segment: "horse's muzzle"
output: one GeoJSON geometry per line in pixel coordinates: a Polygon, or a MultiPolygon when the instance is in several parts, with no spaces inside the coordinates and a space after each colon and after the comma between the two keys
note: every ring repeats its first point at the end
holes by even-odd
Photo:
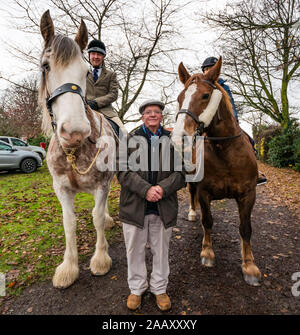
{"type": "Polygon", "coordinates": [[[82,125],[82,128],[78,131],[70,131],[70,126],[68,122],[62,124],[59,130],[59,134],[61,145],[66,148],[73,148],[80,147],[85,139],[90,135],[91,131],[91,130],[90,126],[85,125],[87,126],[82,125]]]}

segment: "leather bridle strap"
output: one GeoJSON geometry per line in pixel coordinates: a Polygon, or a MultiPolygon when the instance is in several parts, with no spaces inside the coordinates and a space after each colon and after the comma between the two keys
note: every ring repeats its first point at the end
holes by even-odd
{"type": "Polygon", "coordinates": [[[54,99],[63,94],[68,92],[73,93],[79,94],[83,101],[83,102],[85,106],[85,98],[83,94],[82,90],[78,85],[71,83],[66,83],[57,88],[51,95],[46,98],[46,103],[48,110],[51,109],[51,106],[54,100],[54,99]]]}
{"type": "MultiPolygon", "coordinates": [[[[187,109],[180,109],[177,114],[176,116],[176,120],[177,122],[178,115],[181,114],[186,114],[190,116],[196,123],[197,127],[193,136],[194,136],[194,141],[192,142],[195,142],[196,138],[196,136],[201,136],[203,133],[205,129],[204,123],[201,121],[199,121],[199,119],[196,115],[192,113],[187,109]]],[[[215,141],[230,140],[240,137],[242,134],[242,130],[238,135],[223,137],[216,137],[204,136],[204,139],[207,140],[215,141]]],[[[210,81],[206,80],[201,80],[201,81],[206,83],[212,87],[213,89],[217,89],[216,85],[210,81]]]]}
{"type": "MultiPolygon", "coordinates": [[[[178,114],[186,114],[193,118],[197,125],[194,136],[201,136],[203,133],[205,129],[204,124],[203,122],[200,122],[196,115],[190,112],[190,111],[186,109],[182,109],[177,113],[176,118],[177,121],[178,114]]],[[[242,134],[242,130],[238,135],[222,137],[215,137],[205,136],[204,139],[207,140],[215,141],[230,140],[240,137],[242,134]]]]}
{"type": "Polygon", "coordinates": [[[198,125],[200,123],[198,118],[195,114],[191,113],[188,109],[180,109],[177,114],[176,116],[176,120],[177,122],[178,115],[181,114],[185,114],[189,115],[198,125]]]}
{"type": "Polygon", "coordinates": [[[204,82],[210,85],[213,89],[217,89],[216,85],[212,82],[207,80],[203,80],[205,79],[201,80],[201,82],[204,82]]]}
{"type": "Polygon", "coordinates": [[[239,137],[242,135],[242,130],[238,135],[225,137],[216,137],[204,136],[204,140],[217,141],[227,140],[231,140],[239,137]]]}

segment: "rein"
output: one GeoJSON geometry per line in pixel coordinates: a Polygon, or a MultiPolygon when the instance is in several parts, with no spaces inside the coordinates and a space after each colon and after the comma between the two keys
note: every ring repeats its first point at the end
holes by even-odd
{"type": "MultiPolygon", "coordinates": [[[[68,153],[66,149],[62,147],[63,150],[66,155],[67,159],[67,160],[71,165],[74,171],[76,171],[78,174],[83,175],[87,174],[90,171],[94,164],[101,150],[101,148],[100,144],[97,152],[93,160],[90,165],[85,171],[81,171],[77,168],[75,163],[76,159],[75,152],[77,148],[71,149],[68,153]]],[[[101,137],[102,129],[102,119],[100,116],[100,132],[99,137],[101,137]]]]}
{"type": "MultiPolygon", "coordinates": [[[[87,113],[87,104],[85,96],[83,94],[81,87],[76,84],[70,83],[66,83],[60,86],[50,95],[48,90],[46,78],[46,68],[42,68],[43,79],[45,83],[46,91],[46,106],[51,119],[51,124],[53,130],[57,137],[56,129],[57,131],[57,124],[54,118],[54,114],[52,110],[52,104],[55,99],[59,96],[63,94],[68,92],[73,93],[80,95],[84,105],[85,112],[87,113]]],[[[74,171],[81,175],[84,175],[88,173],[94,164],[101,150],[101,146],[99,144],[99,148],[93,160],[90,165],[85,171],[81,171],[77,168],[75,163],[76,159],[75,152],[78,148],[70,149],[66,149],[61,147],[67,158],[67,160],[71,165],[74,171]]],[[[100,116],[100,133],[99,137],[101,137],[102,129],[102,119],[100,116]]],[[[89,136],[88,139],[92,144],[96,144],[89,136]]]]}
{"type": "Polygon", "coordinates": [[[214,137],[204,136],[204,140],[218,141],[219,140],[230,140],[240,137],[242,135],[242,131],[237,135],[233,136],[221,137],[214,137]]]}

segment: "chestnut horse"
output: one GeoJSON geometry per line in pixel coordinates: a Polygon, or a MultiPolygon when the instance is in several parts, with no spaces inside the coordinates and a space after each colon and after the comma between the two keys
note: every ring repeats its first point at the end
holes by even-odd
{"type": "Polygon", "coordinates": [[[53,187],[62,207],[66,244],[66,248],[63,261],[56,269],[53,279],[53,286],[61,288],[65,288],[71,285],[77,278],[79,274],[77,245],[76,244],[76,219],[74,211],[74,198],[77,192],[91,193],[94,197],[93,222],[97,232],[96,249],[90,263],[91,272],[95,275],[103,275],[109,271],[112,262],[108,252],[108,244],[105,237],[104,230],[104,224],[113,225],[113,220],[109,217],[107,209],[107,198],[114,173],[110,170],[105,170],[105,161],[115,155],[116,150],[113,130],[104,117],[90,109],[85,101],[86,79],[88,71],[88,66],[83,57],[82,52],[88,42],[88,32],[83,20],[74,41],[67,37],[54,34],[54,26],[48,10],[41,17],[40,29],[44,40],[44,48],[41,58],[42,75],[40,91],[40,97],[43,107],[43,128],[45,132],[54,131],[47,154],[47,164],[53,180],[53,187]],[[109,151],[104,148],[105,137],[112,139],[113,144],[109,151]]]}
{"type": "Polygon", "coordinates": [[[211,201],[227,198],[234,198],[238,205],[240,220],[239,230],[241,239],[242,271],[246,282],[251,285],[257,286],[261,277],[261,273],[255,264],[250,242],[251,236],[251,212],[255,202],[256,194],[256,184],[258,175],[256,159],[250,143],[246,135],[241,130],[233,115],[230,101],[227,94],[217,82],[221,70],[222,58],[220,57],[217,63],[205,74],[195,74],[191,76],[181,62],[178,70],[180,79],[184,86],[184,90],[178,95],[179,110],[176,123],[172,135],[172,140],[175,146],[181,146],[183,136],[201,135],[206,132],[204,147],[204,178],[199,182],[189,184],[192,196],[192,206],[196,199],[201,207],[204,235],[202,243],[202,250],[200,255],[202,264],[206,266],[213,266],[215,259],[211,236],[213,221],[211,211],[211,201]]]}

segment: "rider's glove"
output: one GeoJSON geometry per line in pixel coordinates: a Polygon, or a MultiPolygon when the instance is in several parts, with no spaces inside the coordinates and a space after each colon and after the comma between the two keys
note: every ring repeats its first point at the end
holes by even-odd
{"type": "Polygon", "coordinates": [[[88,100],[87,102],[88,104],[93,110],[98,111],[99,108],[97,102],[94,100],[88,100]]]}

